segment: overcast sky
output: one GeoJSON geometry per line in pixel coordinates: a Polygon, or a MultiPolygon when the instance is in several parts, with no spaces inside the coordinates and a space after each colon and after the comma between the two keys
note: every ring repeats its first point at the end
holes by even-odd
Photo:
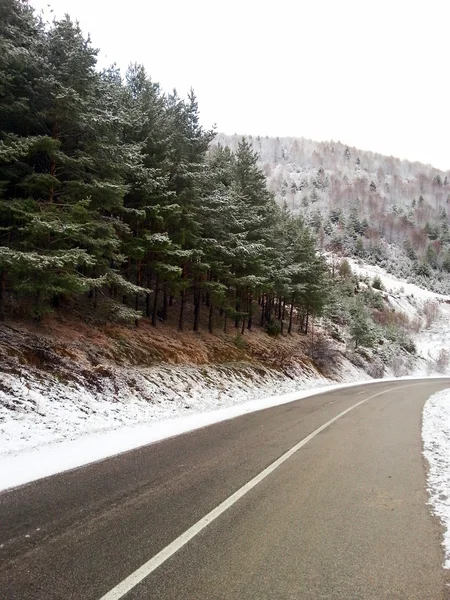
{"type": "Polygon", "coordinates": [[[429,163],[446,170],[450,169],[449,0],[275,0],[125,0],[32,0],[32,4],[40,9],[50,4],[58,17],[66,12],[79,21],[84,31],[91,34],[94,45],[100,48],[101,65],[116,62],[123,70],[131,61],[144,64],[150,76],[167,91],[175,87],[183,95],[192,85],[198,97],[203,124],[208,127],[215,123],[220,132],[276,136],[302,136],[320,141],[333,139],[363,149],[429,163]]]}

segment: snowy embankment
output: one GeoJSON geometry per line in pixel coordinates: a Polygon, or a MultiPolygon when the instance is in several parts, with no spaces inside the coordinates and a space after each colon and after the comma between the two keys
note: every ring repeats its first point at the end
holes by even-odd
{"type": "Polygon", "coordinates": [[[430,504],[435,515],[439,517],[444,527],[445,568],[450,569],[450,390],[445,390],[435,394],[429,398],[424,407],[422,433],[424,449],[424,455],[429,465],[427,486],[430,496],[430,504]]]}
{"type": "MultiPolygon", "coordinates": [[[[22,452],[11,452],[0,457],[0,491],[103,459],[151,443],[245,414],[291,402],[328,391],[347,388],[357,385],[365,385],[375,382],[370,379],[354,381],[349,383],[337,383],[331,384],[325,379],[312,379],[308,382],[296,382],[294,387],[296,391],[279,395],[265,396],[255,395],[253,400],[243,402],[237,403],[226,405],[219,409],[168,419],[119,427],[108,431],[103,430],[80,437],[67,438],[22,452]]],[[[415,381],[410,377],[387,378],[382,381],[415,381]]],[[[280,384],[273,384],[272,393],[280,390],[280,384]]],[[[269,385],[265,390],[270,391],[269,385]]]]}
{"type": "Polygon", "coordinates": [[[148,368],[129,368],[115,367],[113,375],[97,378],[91,382],[81,381],[64,382],[58,377],[48,374],[44,377],[27,369],[21,377],[7,373],[1,374],[0,401],[0,455],[22,452],[43,446],[124,427],[155,423],[172,418],[205,412],[242,403],[249,400],[271,396],[277,391],[283,393],[304,389],[319,384],[330,383],[327,379],[317,380],[313,373],[305,373],[300,381],[268,368],[260,367],[256,369],[249,365],[209,366],[202,367],[173,365],[148,368]]]}
{"type": "MultiPolygon", "coordinates": [[[[249,364],[216,366],[170,366],[146,368],[115,369],[114,376],[96,380],[96,386],[64,382],[57,377],[24,371],[22,377],[5,373],[0,377],[0,490],[73,468],[152,442],[242,414],[293,400],[303,391],[328,385],[333,382],[309,368],[290,377],[277,370],[249,364]]],[[[342,366],[342,381],[356,381],[369,377],[348,363],[342,366]]]]}
{"type": "MultiPolygon", "coordinates": [[[[245,391],[237,395],[242,402],[232,404],[226,403],[220,408],[213,410],[215,404],[213,398],[209,399],[210,410],[207,409],[208,401],[204,405],[207,411],[159,420],[156,418],[152,421],[93,432],[80,436],[65,436],[58,441],[31,448],[27,451],[17,452],[12,451],[0,457],[0,491],[91,463],[154,442],[256,411],[284,404],[329,391],[373,383],[373,379],[331,384],[325,379],[312,379],[302,383],[296,382],[294,386],[296,391],[279,395],[260,396],[261,392],[252,395],[255,399],[242,401],[245,391]]],[[[447,480],[444,470],[437,470],[435,496],[439,501],[441,488],[446,490],[450,485],[450,476],[448,469],[450,462],[450,401],[447,406],[447,447],[443,446],[445,439],[442,433],[442,412],[436,415],[435,406],[427,414],[427,427],[424,414],[424,429],[434,458],[444,457],[441,465],[447,466],[447,480]],[[438,444],[434,446],[433,439],[438,440],[438,444]],[[447,463],[444,461],[447,451],[447,463]]],[[[280,391],[280,383],[271,382],[272,387],[266,386],[266,393],[280,391]]],[[[387,378],[382,381],[412,381],[416,378],[400,377],[398,378],[387,378]]],[[[450,505],[447,498],[447,509],[450,505]]]]}
{"type": "Polygon", "coordinates": [[[360,384],[361,382],[326,385],[327,380],[310,381],[309,390],[291,392],[280,395],[256,399],[215,410],[139,425],[125,426],[108,431],[102,431],[74,439],[69,439],[33,449],[29,451],[0,456],[0,491],[45,477],[57,473],[84,465],[151,443],[245,414],[287,403],[326,391],[360,384]]]}

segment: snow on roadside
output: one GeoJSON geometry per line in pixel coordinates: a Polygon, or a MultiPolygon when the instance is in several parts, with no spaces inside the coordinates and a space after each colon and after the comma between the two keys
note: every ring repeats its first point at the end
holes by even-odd
{"type": "Polygon", "coordinates": [[[317,373],[311,369],[291,377],[273,369],[260,366],[256,368],[246,364],[204,366],[172,365],[147,368],[117,368],[105,377],[96,377],[91,381],[67,382],[48,374],[43,378],[41,374],[28,369],[20,375],[5,373],[0,374],[0,455],[27,451],[34,448],[126,426],[133,426],[145,423],[150,424],[171,418],[201,413],[280,393],[292,392],[330,383],[327,378],[319,378],[317,373]]]}
{"type": "MultiPolygon", "coordinates": [[[[325,389],[336,389],[344,384],[330,384],[330,380],[324,378],[282,379],[281,374],[267,370],[259,378],[248,368],[246,372],[248,378],[253,374],[254,380],[245,381],[242,375],[226,371],[228,388],[207,387],[204,380],[198,379],[196,390],[190,389],[190,396],[180,387],[184,382],[178,381],[177,392],[157,406],[136,398],[128,398],[123,402],[103,397],[97,401],[93,398],[74,398],[72,404],[63,409],[68,397],[57,399],[56,395],[45,397],[35,391],[30,394],[40,402],[38,412],[27,412],[18,420],[8,419],[0,428],[1,437],[10,444],[0,446],[0,491],[108,457],[129,450],[221,421],[295,400],[318,393],[325,389]],[[87,406],[94,413],[101,410],[98,423],[103,426],[96,429],[95,413],[92,423],[87,417],[87,406]],[[27,436],[28,444],[24,446],[18,438],[20,434],[27,436]],[[44,411],[49,412],[50,420],[44,417],[44,411]],[[55,438],[55,428],[60,433],[59,437],[55,438]],[[45,427],[49,433],[45,437],[45,427]]],[[[354,376],[348,380],[361,379],[354,376]]],[[[355,385],[357,382],[343,385],[355,385]]]]}
{"type": "MultiPolygon", "coordinates": [[[[151,443],[245,414],[290,402],[328,391],[347,388],[354,386],[373,383],[373,379],[360,380],[344,383],[327,384],[327,379],[315,379],[303,384],[297,380],[296,390],[286,394],[269,396],[256,395],[253,400],[223,407],[215,410],[153,422],[124,426],[106,431],[100,431],[73,439],[67,439],[32,449],[26,452],[12,453],[0,457],[0,491],[34,481],[64,471],[85,465],[151,443]]],[[[409,377],[379,379],[383,382],[413,381],[419,378],[409,377]]],[[[272,388],[272,392],[280,390],[278,386],[272,388]]]]}
{"type": "Polygon", "coordinates": [[[424,448],[423,453],[429,465],[427,483],[431,506],[435,515],[439,517],[445,529],[443,545],[445,552],[444,568],[450,569],[450,388],[430,396],[424,407],[423,416],[422,435],[424,448]]]}
{"type": "MultiPolygon", "coordinates": [[[[333,383],[309,366],[294,369],[289,375],[264,366],[245,363],[233,363],[213,366],[166,365],[144,368],[125,368],[116,366],[101,377],[97,372],[90,380],[65,381],[61,376],[41,373],[31,367],[22,368],[19,373],[0,373],[0,490],[95,461],[151,442],[270,405],[275,394],[296,393],[333,383]]],[[[355,381],[368,376],[346,360],[341,366],[341,381],[355,381]]]]}

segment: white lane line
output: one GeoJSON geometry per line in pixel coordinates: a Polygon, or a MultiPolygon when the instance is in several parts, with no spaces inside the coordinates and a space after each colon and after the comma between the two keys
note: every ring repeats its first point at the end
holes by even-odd
{"type": "Polygon", "coordinates": [[[321,432],[343,416],[359,406],[380,395],[416,385],[421,385],[421,383],[415,383],[379,392],[365,399],[358,402],[328,421],[303,439],[270,465],[187,530],[161,551],[100,598],[100,600],[118,600],[143,580],[211,523],[287,460],[296,452],[321,432]]]}

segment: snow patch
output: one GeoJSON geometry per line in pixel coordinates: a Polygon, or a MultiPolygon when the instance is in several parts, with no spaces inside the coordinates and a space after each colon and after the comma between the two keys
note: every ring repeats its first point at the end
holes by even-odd
{"type": "Polygon", "coordinates": [[[200,413],[235,405],[251,400],[272,396],[276,393],[287,393],[329,383],[329,379],[319,378],[313,370],[305,370],[290,377],[273,369],[242,364],[198,367],[169,365],[149,368],[127,368],[115,367],[113,372],[101,377],[93,374],[92,380],[63,381],[57,376],[24,369],[20,375],[8,373],[0,373],[0,455],[22,452],[38,447],[126,426],[150,424],[171,418],[200,413]]]}
{"type": "Polygon", "coordinates": [[[434,514],[439,517],[445,529],[443,545],[445,552],[444,568],[450,569],[450,388],[430,396],[424,407],[423,416],[422,436],[424,448],[423,453],[429,465],[427,484],[430,497],[430,501],[434,514]]]}

